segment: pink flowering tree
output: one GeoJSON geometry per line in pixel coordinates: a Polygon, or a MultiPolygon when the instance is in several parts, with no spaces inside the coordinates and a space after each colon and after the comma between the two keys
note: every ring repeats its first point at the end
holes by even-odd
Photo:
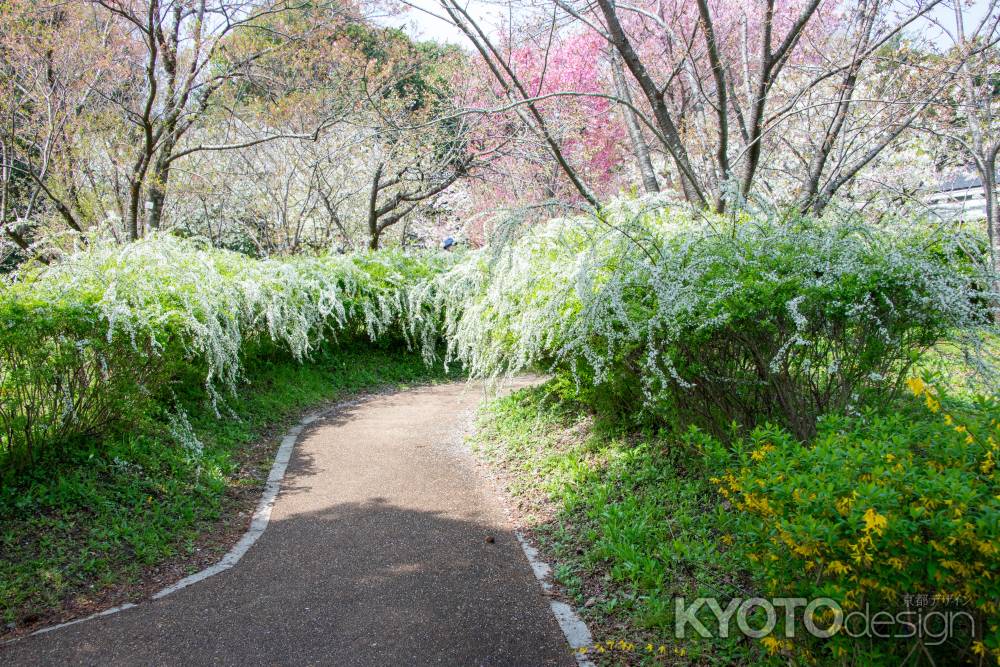
{"type": "MultiPolygon", "coordinates": [[[[450,18],[469,38],[479,56],[479,85],[466,105],[471,109],[494,111],[483,125],[512,129],[511,123],[520,121],[522,134],[536,150],[512,149],[536,182],[545,174],[564,189],[550,188],[551,195],[566,192],[596,208],[609,191],[641,185],[646,191],[672,190],[693,204],[722,211],[729,202],[762,195],[819,212],[864,170],[877,164],[883,152],[905,140],[907,131],[953,78],[956,70],[932,59],[905,33],[941,0],[765,0],[742,4],[713,0],[636,0],[632,2],[556,0],[540,8],[522,5],[510,14],[522,22],[497,41],[453,0],[439,0],[450,18]]],[[[510,194],[522,197],[536,190],[512,184],[510,194]]]]}
{"type": "Polygon", "coordinates": [[[599,198],[609,197],[629,184],[626,132],[620,109],[608,95],[611,76],[606,42],[590,30],[576,30],[562,34],[520,40],[516,45],[508,41],[502,48],[503,58],[521,82],[543,123],[532,123],[523,106],[510,99],[482,60],[472,60],[469,71],[460,71],[461,85],[456,85],[458,107],[483,112],[476,125],[474,145],[484,154],[493,154],[470,186],[471,204],[476,211],[510,207],[527,202],[555,201],[572,204],[586,201],[553,160],[543,134],[558,145],[567,163],[599,198]]]}

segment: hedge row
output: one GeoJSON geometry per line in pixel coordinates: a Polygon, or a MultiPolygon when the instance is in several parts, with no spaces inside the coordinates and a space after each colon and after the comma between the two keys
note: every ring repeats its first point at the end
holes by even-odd
{"type": "Polygon", "coordinates": [[[259,260],[163,234],[125,246],[100,242],[52,266],[28,267],[0,290],[0,462],[16,468],[31,462],[40,448],[84,435],[97,435],[116,422],[122,423],[152,401],[169,400],[172,386],[196,368],[214,399],[237,386],[245,356],[265,347],[276,348],[303,360],[319,344],[342,337],[399,338],[433,356],[438,328],[432,303],[430,278],[444,269],[447,258],[387,252],[352,256],[335,255],[259,260]]]}
{"type": "MultiPolygon", "coordinates": [[[[770,218],[709,216],[680,206],[643,210],[637,202],[622,201],[598,218],[559,219],[534,229],[501,252],[486,248],[440,278],[451,358],[462,360],[474,375],[499,376],[536,365],[573,375],[584,394],[605,408],[631,414],[643,406],[664,422],[694,424],[722,435],[734,421],[748,428],[765,423],[781,424],[802,439],[814,434],[818,417],[884,401],[899,392],[915,360],[942,340],[957,340],[973,359],[982,358],[983,341],[994,329],[988,304],[995,300],[974,254],[980,241],[957,233],[937,234],[920,225],[899,221],[876,228],[851,218],[770,218]]],[[[989,363],[971,369],[982,376],[990,372],[989,363]]]]}

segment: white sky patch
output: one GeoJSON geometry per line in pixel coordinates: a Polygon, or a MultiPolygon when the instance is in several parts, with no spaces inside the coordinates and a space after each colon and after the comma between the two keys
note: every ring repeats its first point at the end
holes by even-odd
{"type": "MultiPolygon", "coordinates": [[[[471,47],[470,43],[460,30],[449,21],[445,12],[437,0],[399,0],[404,11],[396,15],[377,18],[380,24],[400,28],[414,39],[425,40],[471,47]]],[[[961,3],[966,30],[971,32],[985,18],[992,0],[946,0],[929,13],[927,18],[918,19],[907,32],[915,37],[921,37],[943,51],[952,45],[955,25],[954,2],[961,3]]],[[[511,5],[502,1],[468,0],[464,6],[485,31],[491,39],[495,39],[503,28],[509,24],[511,5]]],[[[520,10],[514,8],[515,14],[520,10]]],[[[904,3],[909,6],[910,0],[904,3]]]]}
{"type": "MultiPolygon", "coordinates": [[[[378,22],[384,25],[400,28],[414,39],[432,41],[457,45],[471,48],[471,43],[457,27],[450,22],[445,11],[437,0],[400,0],[403,11],[397,15],[380,18],[378,22]]],[[[507,25],[507,15],[502,5],[475,0],[465,3],[465,8],[491,39],[495,38],[502,26],[507,25]]]]}
{"type": "MultiPolygon", "coordinates": [[[[962,9],[962,14],[965,31],[970,34],[977,28],[986,16],[992,4],[991,0],[946,0],[929,12],[927,17],[918,19],[908,33],[918,35],[943,51],[954,45],[956,33],[955,3],[958,2],[962,9]]],[[[994,15],[998,7],[994,6],[994,15]]]]}

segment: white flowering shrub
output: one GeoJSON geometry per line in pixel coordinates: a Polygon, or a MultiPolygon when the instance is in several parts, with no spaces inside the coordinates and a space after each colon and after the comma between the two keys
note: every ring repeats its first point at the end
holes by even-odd
{"type": "Polygon", "coordinates": [[[63,441],[75,434],[95,433],[158,397],[183,367],[192,365],[204,372],[204,381],[214,401],[222,390],[236,387],[246,352],[264,345],[277,347],[302,360],[317,346],[340,336],[403,340],[421,349],[427,359],[434,356],[438,330],[430,277],[442,269],[449,258],[415,257],[396,252],[352,256],[336,255],[259,260],[213,248],[199,242],[163,235],[122,246],[96,239],[89,248],[52,265],[28,269],[1,286],[0,309],[0,454],[24,462],[37,444],[63,441]]]}
{"type": "Polygon", "coordinates": [[[475,376],[499,376],[537,365],[571,373],[583,391],[616,409],[635,413],[640,405],[720,432],[734,421],[747,426],[768,422],[784,424],[802,439],[813,434],[817,416],[898,391],[906,371],[931,347],[946,339],[972,341],[990,330],[988,282],[966,250],[977,246],[972,240],[900,221],[876,228],[851,219],[768,219],[743,215],[727,218],[696,213],[677,205],[643,207],[643,202],[623,200],[611,205],[600,220],[586,217],[552,220],[501,251],[479,251],[439,279],[451,359],[461,359],[475,376]]]}

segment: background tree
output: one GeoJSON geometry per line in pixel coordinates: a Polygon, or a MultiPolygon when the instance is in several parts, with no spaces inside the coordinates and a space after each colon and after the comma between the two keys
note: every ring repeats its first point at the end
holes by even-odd
{"type": "MultiPolygon", "coordinates": [[[[937,24],[950,41],[951,46],[942,59],[952,62],[959,72],[954,83],[942,98],[943,105],[936,105],[934,114],[923,128],[942,141],[947,168],[972,171],[979,177],[985,201],[985,218],[991,264],[995,275],[1000,277],[1000,202],[998,198],[997,161],[1000,150],[1000,132],[997,127],[1000,111],[1000,2],[989,0],[980,19],[971,22],[964,14],[962,4],[957,2],[953,7],[953,21],[938,20],[937,24]]],[[[994,289],[1000,294],[1000,278],[994,289]]],[[[1000,321],[1000,304],[995,317],[1000,321]]]]}
{"type": "Polygon", "coordinates": [[[122,63],[128,52],[122,34],[108,17],[81,3],[69,3],[43,9],[26,0],[5,0],[0,11],[0,187],[0,226],[4,235],[25,252],[38,236],[34,225],[83,232],[90,222],[86,215],[93,202],[86,192],[85,143],[81,140],[93,118],[93,111],[114,95],[116,83],[123,75],[122,63]]]}
{"type": "Polygon", "coordinates": [[[957,76],[958,63],[937,58],[915,29],[941,1],[890,2],[881,0],[787,2],[770,0],[746,6],[707,2],[570,3],[517,4],[503,44],[492,44],[485,30],[451,0],[441,0],[446,16],[469,36],[497,86],[491,105],[470,106],[470,111],[505,112],[517,108],[531,111],[518,117],[545,139],[556,164],[583,199],[595,187],[567,155],[570,139],[552,130],[567,111],[586,98],[608,100],[617,109],[615,131],[630,136],[634,163],[645,189],[654,190],[649,167],[656,162],[657,181],[694,204],[722,210],[729,199],[761,196],[821,213],[839,193],[876,166],[888,149],[906,145],[912,126],[957,76]],[[611,76],[604,76],[600,91],[559,81],[558,48],[564,41],[584,35],[606,45],[611,56],[588,61],[606,63],[611,76]],[[547,86],[526,85],[532,71],[542,72],[547,86]],[[528,46],[534,62],[528,67],[517,58],[528,46]],[[618,59],[623,66],[619,77],[613,65],[618,59]]]}
{"type": "Polygon", "coordinates": [[[0,13],[0,83],[7,94],[0,103],[0,221],[4,234],[27,254],[35,238],[53,244],[67,226],[82,238],[90,228],[113,234],[121,240],[136,239],[150,229],[176,227],[261,253],[292,252],[324,242],[378,244],[387,229],[420,214],[424,202],[439,195],[468,172],[460,121],[419,130],[411,129],[446,109],[453,72],[464,60],[455,48],[412,42],[403,32],[378,26],[365,16],[366,7],[329,2],[177,0],[74,0],[54,6],[9,0],[0,13]],[[374,156],[384,157],[373,199],[374,156]]]}
{"type": "Polygon", "coordinates": [[[333,246],[344,248],[379,247],[390,229],[425,215],[427,204],[465,176],[474,163],[466,149],[464,122],[438,123],[428,122],[450,110],[452,74],[465,63],[456,49],[412,42],[398,31],[352,21],[324,37],[322,47],[311,50],[318,60],[291,72],[285,59],[259,61],[248,80],[219,93],[232,96],[231,105],[261,99],[260,120],[249,128],[206,122],[196,131],[198,143],[217,144],[226,141],[244,147],[230,151],[203,151],[192,155],[183,168],[185,175],[173,192],[175,223],[187,230],[260,254],[282,253],[333,246]],[[275,122],[275,108],[295,113],[301,126],[324,124],[321,130],[308,139],[253,144],[254,128],[275,122]]]}

